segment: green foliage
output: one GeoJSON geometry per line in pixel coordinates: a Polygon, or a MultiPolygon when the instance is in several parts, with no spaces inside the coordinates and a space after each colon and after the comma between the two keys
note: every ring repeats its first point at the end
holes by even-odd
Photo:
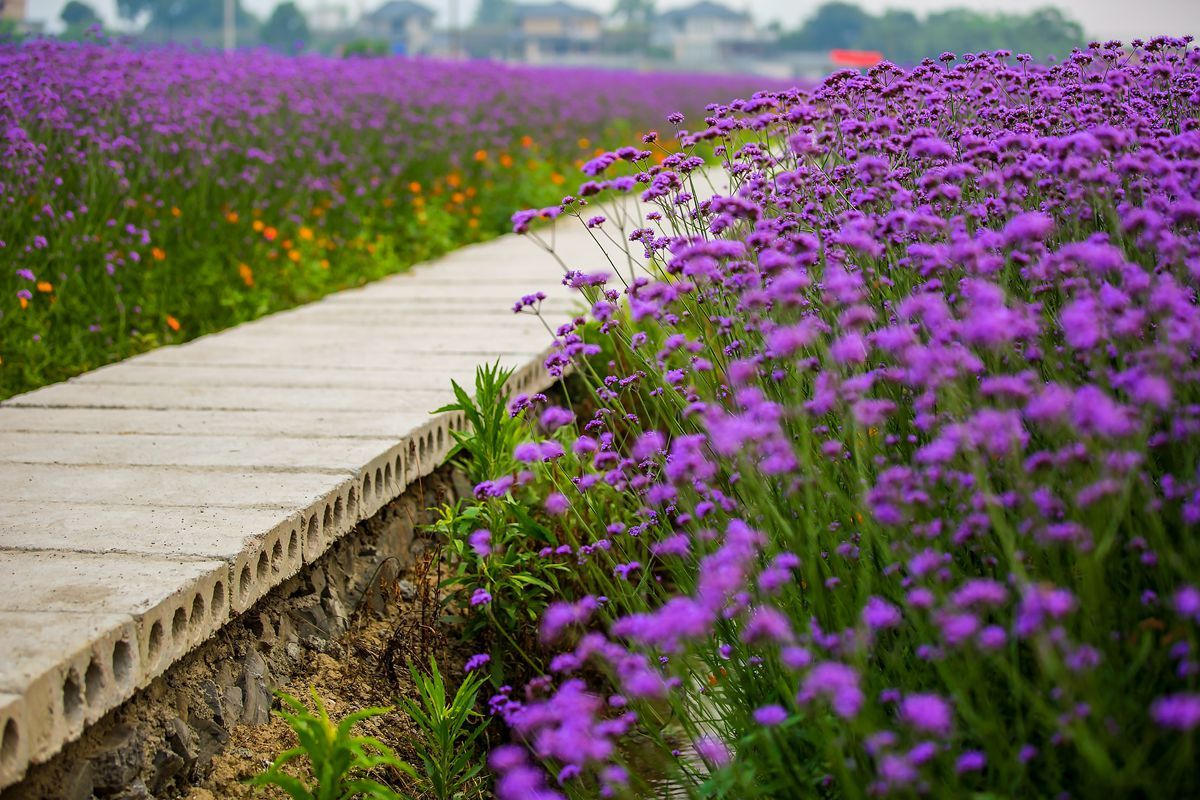
{"type": "Polygon", "coordinates": [[[898,63],[915,63],[923,57],[946,51],[961,53],[1006,49],[1016,52],[1026,52],[1038,58],[1067,51],[1085,42],[1083,28],[1056,8],[1046,7],[1024,14],[982,12],[961,8],[952,8],[932,13],[921,19],[909,11],[889,9],[875,17],[852,3],[839,1],[824,3],[799,29],[781,36],[780,46],[794,50],[826,50],[836,48],[880,50],[888,59],[898,63]]]}
{"type": "Polygon", "coordinates": [[[465,471],[473,484],[509,473],[515,465],[512,455],[513,449],[521,440],[524,426],[506,411],[507,383],[514,370],[500,367],[498,360],[495,364],[480,366],[476,371],[474,400],[457,382],[451,382],[456,401],[438,409],[433,413],[460,412],[466,416],[469,431],[451,431],[456,443],[449,455],[465,471]]]}
{"type": "Polygon", "coordinates": [[[420,728],[421,737],[416,749],[424,767],[423,785],[426,791],[438,800],[482,797],[482,782],[478,777],[484,763],[475,742],[486,728],[489,721],[474,722],[484,716],[474,709],[483,681],[478,672],[468,674],[448,704],[445,683],[435,660],[431,659],[428,675],[423,675],[410,661],[409,671],[419,696],[419,701],[403,699],[404,708],[420,728]]]}
{"type": "Polygon", "coordinates": [[[276,6],[270,16],[260,29],[260,37],[264,43],[283,50],[290,51],[300,43],[306,42],[310,34],[306,17],[296,3],[289,0],[276,6]]]}
{"type": "Polygon", "coordinates": [[[99,16],[91,6],[80,0],[69,0],[60,13],[60,20],[70,29],[81,29],[102,23],[99,16]]]}
{"type": "MultiPolygon", "coordinates": [[[[131,21],[148,16],[147,28],[161,31],[175,31],[182,28],[205,29],[220,29],[224,19],[224,3],[211,0],[117,0],[118,16],[131,21]]],[[[236,21],[239,28],[254,24],[256,20],[244,7],[241,0],[234,0],[236,21]]]]}
{"type": "Polygon", "coordinates": [[[360,797],[375,800],[402,800],[406,797],[367,775],[376,770],[388,769],[416,777],[412,767],[398,758],[391,749],[373,737],[352,735],[353,728],[358,722],[390,712],[388,708],[367,708],[351,714],[335,724],[328,714],[314,688],[312,695],[316,708],[315,714],[296,698],[280,693],[279,698],[290,710],[276,712],[288,723],[301,744],[280,754],[266,771],[249,782],[255,786],[276,785],[294,800],[349,800],[360,797]],[[290,763],[303,770],[303,765],[298,759],[307,756],[307,773],[301,778],[282,771],[290,763]]]}
{"type": "Polygon", "coordinates": [[[480,0],[476,11],[475,22],[479,25],[506,25],[512,21],[513,11],[513,3],[509,0],[480,0]]]}
{"type": "Polygon", "coordinates": [[[343,57],[382,57],[388,55],[388,44],[383,41],[364,38],[360,38],[351,41],[344,46],[342,51],[343,57]]]}

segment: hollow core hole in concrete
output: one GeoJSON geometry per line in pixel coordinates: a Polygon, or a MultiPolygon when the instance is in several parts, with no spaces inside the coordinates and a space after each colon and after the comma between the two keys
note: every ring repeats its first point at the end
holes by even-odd
{"type": "Polygon", "coordinates": [[[118,685],[125,686],[133,679],[133,658],[132,649],[127,641],[119,640],[114,645],[112,656],[113,673],[118,685]]]}
{"type": "Polygon", "coordinates": [[[175,609],[172,621],[172,636],[175,641],[182,641],[187,629],[187,618],[185,610],[181,607],[175,609]]]}
{"type": "Polygon", "coordinates": [[[372,480],[369,474],[364,476],[362,486],[361,495],[364,503],[369,502],[372,495],[372,480]]]}
{"type": "Polygon", "coordinates": [[[312,514],[308,521],[306,534],[308,546],[314,553],[319,543],[319,531],[317,514],[312,514]]]}
{"type": "Polygon", "coordinates": [[[439,451],[443,448],[444,442],[444,431],[440,426],[436,433],[436,446],[439,451]]]}
{"type": "Polygon", "coordinates": [[[283,566],[284,554],[284,548],[282,540],[276,540],[272,548],[271,557],[271,563],[272,571],[276,572],[280,572],[283,566]]]}
{"type": "Polygon", "coordinates": [[[434,436],[432,432],[426,434],[425,441],[426,452],[432,457],[434,450],[434,436]]]}
{"type": "Polygon", "coordinates": [[[270,565],[267,553],[264,551],[260,551],[256,565],[256,573],[259,581],[265,581],[268,576],[270,565]]]}
{"type": "Polygon", "coordinates": [[[205,617],[205,602],[202,594],[196,594],[193,599],[191,607],[190,622],[192,628],[194,632],[199,632],[203,624],[205,617]]]}
{"type": "Polygon", "coordinates": [[[239,575],[239,587],[238,585],[239,596],[244,603],[248,600],[252,585],[252,574],[250,564],[244,564],[239,575]]]}
{"type": "Polygon", "coordinates": [[[385,466],[384,471],[384,485],[390,487],[392,483],[393,472],[391,462],[385,466]]]}
{"type": "Polygon", "coordinates": [[[323,527],[327,538],[336,534],[335,527],[340,524],[342,506],[342,502],[339,497],[332,506],[328,505],[326,507],[323,527]]]}
{"type": "Polygon", "coordinates": [[[398,485],[404,481],[403,461],[401,456],[397,455],[395,461],[395,477],[398,485]]]}
{"type": "Polygon", "coordinates": [[[68,720],[75,721],[81,716],[83,707],[83,697],[79,679],[77,673],[72,669],[68,674],[63,685],[63,711],[68,720]]]}
{"type": "Polygon", "coordinates": [[[382,499],[385,489],[385,483],[386,479],[384,474],[384,470],[377,468],[375,472],[375,483],[376,499],[382,499]]]}
{"type": "Polygon", "coordinates": [[[347,511],[348,517],[347,523],[352,524],[356,520],[358,509],[358,494],[356,488],[350,488],[348,495],[347,511]]]}
{"type": "Polygon", "coordinates": [[[84,687],[87,704],[91,707],[96,707],[100,702],[102,698],[104,682],[103,673],[99,664],[93,659],[89,664],[86,670],[84,680],[84,687]]]}
{"type": "Polygon", "coordinates": [[[20,739],[19,731],[15,720],[7,719],[0,733],[0,766],[8,768],[14,767],[17,758],[20,739]]]}
{"type": "Polygon", "coordinates": [[[157,661],[162,648],[163,630],[163,626],[161,621],[155,621],[152,625],[148,640],[148,658],[152,663],[157,661]]]}
{"type": "Polygon", "coordinates": [[[218,612],[224,607],[225,601],[225,591],[223,581],[217,581],[214,586],[211,604],[214,614],[218,612]]]}
{"type": "Polygon", "coordinates": [[[288,560],[295,560],[299,554],[299,536],[298,531],[292,530],[289,536],[287,551],[288,560]]]}

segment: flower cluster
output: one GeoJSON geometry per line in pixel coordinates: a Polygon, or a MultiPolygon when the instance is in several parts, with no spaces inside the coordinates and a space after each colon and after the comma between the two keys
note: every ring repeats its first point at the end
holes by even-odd
{"type": "Polygon", "coordinates": [[[1200,52],[1186,38],[1092,45],[1047,68],[1002,51],[834,74],[816,89],[769,92],[710,108],[700,124],[677,132],[683,149],[656,164],[637,149],[598,156],[585,166],[590,179],[561,211],[652,258],[649,268],[577,285],[593,316],[561,329],[554,369],[574,358],[593,395],[575,423],[556,409],[539,431],[536,408],[523,411],[538,442],[520,446],[523,478],[504,489],[532,509],[555,496],[571,513],[544,519],[563,547],[542,549],[547,560],[575,559],[578,570],[543,616],[543,641],[557,653],[520,702],[505,694],[497,706],[530,755],[497,755],[501,798],[593,796],[702,784],[737,797],[1006,794],[1039,797],[1120,793],[1186,797],[1200,791],[1193,758],[1200,713],[1200,315],[1200,52]],[[713,194],[701,156],[711,146],[730,188],[713,194]],[[602,219],[586,206],[600,196],[615,198],[602,219]]]}

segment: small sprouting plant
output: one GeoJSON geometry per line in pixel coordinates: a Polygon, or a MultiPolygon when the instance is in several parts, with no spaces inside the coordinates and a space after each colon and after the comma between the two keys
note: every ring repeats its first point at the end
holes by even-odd
{"type": "Polygon", "coordinates": [[[510,472],[514,464],[512,454],[523,433],[523,424],[508,413],[505,401],[507,393],[506,385],[513,371],[502,367],[498,363],[477,367],[475,378],[475,396],[474,400],[457,382],[451,382],[456,401],[438,409],[434,413],[458,411],[465,415],[470,426],[469,431],[452,431],[456,444],[449,454],[449,459],[455,459],[473,483],[478,483],[510,472]]]}
{"type": "Polygon", "coordinates": [[[350,800],[354,798],[368,798],[372,800],[405,800],[406,796],[368,776],[379,768],[391,769],[415,777],[416,773],[410,765],[398,758],[391,749],[374,737],[353,735],[352,730],[359,722],[388,713],[390,708],[366,708],[348,715],[336,724],[330,717],[314,688],[311,692],[316,708],[315,714],[297,699],[284,693],[278,693],[282,703],[288,708],[277,712],[289,725],[299,740],[299,745],[280,754],[267,770],[250,781],[253,786],[276,785],[295,800],[350,800]],[[309,760],[307,775],[299,776],[286,773],[283,768],[304,756],[309,760]]]}
{"type": "Polygon", "coordinates": [[[483,681],[478,672],[468,674],[448,704],[446,686],[435,659],[431,659],[428,675],[422,674],[410,661],[409,668],[420,701],[404,698],[403,703],[406,711],[420,728],[420,740],[417,744],[418,753],[424,767],[423,789],[438,800],[480,797],[482,781],[477,777],[485,762],[474,744],[488,724],[475,709],[477,697],[483,681]]]}

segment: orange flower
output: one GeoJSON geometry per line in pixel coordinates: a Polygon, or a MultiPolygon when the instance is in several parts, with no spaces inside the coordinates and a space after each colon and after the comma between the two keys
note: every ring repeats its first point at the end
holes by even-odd
{"type": "Polygon", "coordinates": [[[293,262],[299,262],[301,259],[301,253],[298,251],[293,249],[288,252],[289,259],[293,262]]]}
{"type": "Polygon", "coordinates": [[[23,296],[18,298],[20,306],[23,310],[28,308],[28,300],[23,296]]]}
{"type": "Polygon", "coordinates": [[[508,154],[502,154],[499,160],[502,166],[506,168],[509,168],[513,166],[513,158],[508,154]]]}
{"type": "Polygon", "coordinates": [[[481,149],[475,152],[474,156],[475,162],[483,162],[487,160],[488,156],[487,152],[485,150],[481,149]]]}
{"type": "Polygon", "coordinates": [[[526,135],[521,138],[521,145],[527,149],[531,147],[534,143],[532,137],[528,135],[526,135]]]}
{"type": "Polygon", "coordinates": [[[290,239],[282,241],[282,246],[285,250],[289,250],[293,249],[293,243],[290,239]]]}
{"type": "Polygon", "coordinates": [[[472,229],[476,229],[479,227],[479,223],[478,219],[472,218],[468,220],[468,227],[472,229]]]}
{"type": "Polygon", "coordinates": [[[182,211],[177,207],[172,207],[171,212],[172,216],[177,218],[182,216],[182,211]]]}
{"type": "Polygon", "coordinates": [[[477,190],[473,187],[468,187],[465,191],[465,196],[469,198],[473,198],[477,195],[477,190]]]}
{"type": "Polygon", "coordinates": [[[307,227],[300,227],[298,234],[300,238],[305,241],[312,241],[314,237],[313,231],[307,227]]]}
{"type": "Polygon", "coordinates": [[[452,187],[457,188],[461,185],[461,177],[456,173],[451,173],[446,179],[447,184],[452,187]]]}
{"type": "Polygon", "coordinates": [[[264,223],[260,220],[255,220],[252,225],[254,231],[259,232],[263,231],[264,227],[264,223]]]}
{"type": "Polygon", "coordinates": [[[238,213],[231,211],[226,216],[228,222],[232,224],[237,223],[239,219],[238,213]]]}
{"type": "Polygon", "coordinates": [[[330,266],[330,263],[328,259],[322,259],[320,262],[320,267],[325,270],[328,270],[330,266]]]}
{"type": "Polygon", "coordinates": [[[556,185],[561,185],[565,183],[565,177],[557,172],[553,172],[550,177],[551,182],[556,185]]]}
{"type": "Polygon", "coordinates": [[[151,253],[153,258],[158,261],[162,261],[166,259],[166,255],[165,251],[157,247],[153,247],[151,253]]]}
{"type": "Polygon", "coordinates": [[[265,238],[269,241],[273,241],[277,238],[278,234],[277,230],[273,227],[267,226],[262,231],[265,238]]]}
{"type": "Polygon", "coordinates": [[[578,140],[578,145],[580,149],[588,149],[591,145],[590,139],[583,137],[578,140]]]}
{"type": "Polygon", "coordinates": [[[254,284],[254,278],[252,269],[246,263],[241,263],[238,268],[239,274],[242,280],[247,287],[252,287],[254,284]]]}
{"type": "Polygon", "coordinates": [[[37,291],[44,293],[49,293],[53,291],[53,285],[49,282],[41,281],[36,284],[37,291]]]}
{"type": "Polygon", "coordinates": [[[414,194],[418,194],[422,191],[422,187],[420,183],[416,181],[412,181],[408,186],[409,190],[414,194]]]}
{"type": "Polygon", "coordinates": [[[166,323],[169,328],[173,331],[179,331],[181,327],[180,322],[174,317],[170,315],[166,315],[166,323]]]}
{"type": "Polygon", "coordinates": [[[464,202],[466,198],[465,194],[462,192],[456,192],[452,194],[451,199],[454,203],[460,204],[464,202]]]}

